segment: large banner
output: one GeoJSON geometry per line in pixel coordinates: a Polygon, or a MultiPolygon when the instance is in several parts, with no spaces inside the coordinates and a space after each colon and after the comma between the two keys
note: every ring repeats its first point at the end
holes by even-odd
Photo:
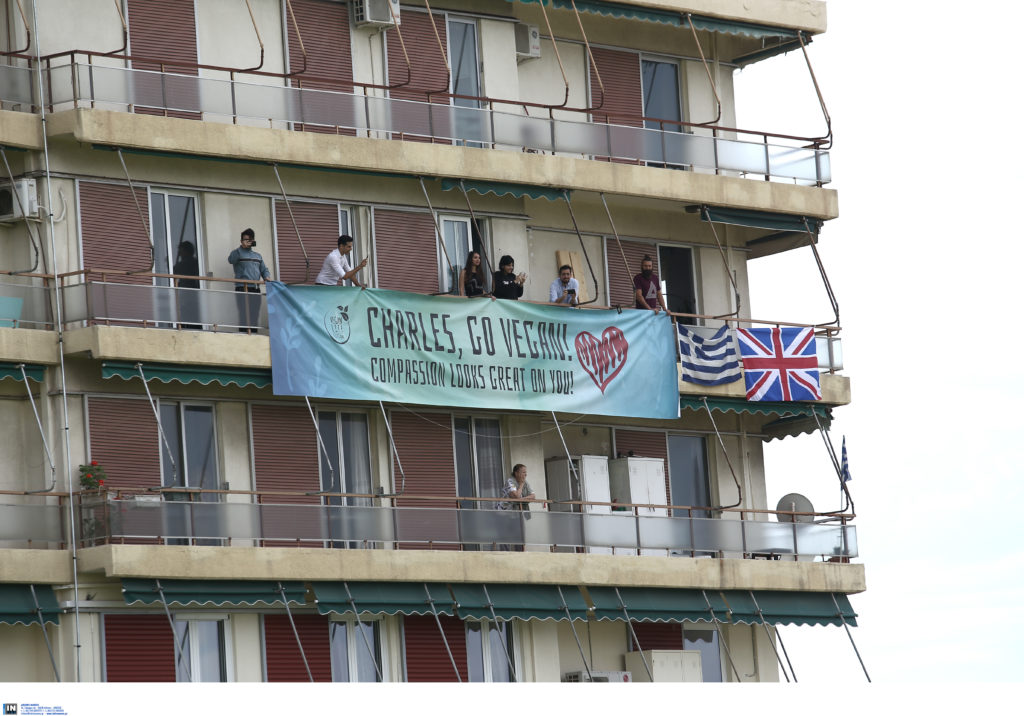
{"type": "Polygon", "coordinates": [[[289,286],[278,282],[268,282],[268,305],[274,394],[508,410],[530,410],[654,418],[676,418],[679,414],[675,335],[669,316],[642,310],[583,310],[505,300],[467,299],[352,287],[289,286]]]}

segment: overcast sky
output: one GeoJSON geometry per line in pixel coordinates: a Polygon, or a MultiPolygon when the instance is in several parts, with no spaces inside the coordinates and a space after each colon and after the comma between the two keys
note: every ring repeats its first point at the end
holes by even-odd
{"type": "MultiPolygon", "coordinates": [[[[829,0],[827,32],[808,49],[834,124],[833,187],[839,191],[840,217],[824,227],[819,248],[841,305],[846,372],[852,381],[853,404],[835,410],[835,447],[847,435],[861,559],[866,566],[868,592],[850,597],[861,625],[852,632],[874,682],[1019,681],[1024,633],[1024,555],[1016,522],[1022,504],[1020,410],[1023,399],[1011,317],[1020,306],[1021,230],[1015,215],[1023,200],[1020,173],[1024,156],[1018,140],[1004,138],[1019,121],[1020,79],[1016,77],[1023,12],[1012,3],[984,0],[967,5],[871,0],[829,0]]],[[[736,86],[739,126],[792,134],[821,134],[824,124],[802,55],[798,52],[738,72],[736,86]]],[[[827,320],[831,312],[809,248],[750,264],[752,315],[812,323],[827,320]]],[[[819,436],[809,435],[765,444],[770,505],[788,491],[802,491],[820,511],[838,507],[838,485],[819,436]]],[[[844,631],[835,628],[787,627],[781,631],[801,683],[858,683],[865,679],[844,631]]]]}

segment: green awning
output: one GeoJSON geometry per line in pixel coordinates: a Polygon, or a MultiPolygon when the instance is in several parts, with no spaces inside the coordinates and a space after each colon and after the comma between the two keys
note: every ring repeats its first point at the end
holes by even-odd
{"type": "MultiPolygon", "coordinates": [[[[770,416],[781,418],[793,416],[813,418],[815,412],[824,423],[831,420],[831,412],[827,406],[817,404],[797,402],[750,401],[738,398],[714,398],[708,397],[706,400],[709,408],[713,411],[721,413],[752,414],[770,416]]],[[[695,411],[706,411],[703,398],[695,396],[680,396],[680,408],[695,411]]]]}
{"type": "MultiPolygon", "coordinates": [[[[642,7],[625,5],[609,2],[600,2],[596,0],[578,0],[575,4],[577,9],[582,12],[616,18],[641,20],[677,26],[682,26],[682,16],[678,13],[642,7]]],[[[572,3],[568,0],[550,0],[544,3],[549,8],[572,10],[572,3]]],[[[539,4],[540,0],[508,0],[522,2],[526,4],[539,4]]]]}
{"type": "Polygon", "coordinates": [[[390,615],[433,615],[427,591],[439,615],[451,616],[455,614],[451,597],[445,584],[414,582],[347,582],[352,598],[350,603],[345,582],[318,582],[311,585],[315,596],[318,610],[322,614],[339,614],[364,613],[390,615]]]}
{"type": "MultiPolygon", "coordinates": [[[[731,62],[741,67],[773,57],[778,55],[801,49],[801,44],[799,40],[792,40],[787,42],[783,42],[760,50],[732,58],[731,62]]],[[[811,44],[812,38],[805,34],[803,45],[811,44]]]]}
{"type": "MultiPolygon", "coordinates": [[[[11,379],[21,382],[23,381],[22,373],[18,363],[11,363],[5,362],[0,364],[0,380],[11,379]]],[[[24,364],[25,372],[29,380],[39,383],[43,382],[45,370],[45,366],[33,364],[24,364]]]]}
{"type": "Polygon", "coordinates": [[[562,586],[560,595],[558,586],[529,584],[450,584],[455,597],[458,616],[463,619],[493,619],[495,615],[500,620],[520,619],[553,620],[568,620],[563,603],[563,598],[573,620],[585,620],[587,616],[587,606],[578,588],[571,586],[562,586]],[[493,605],[493,617],[489,603],[493,605]]]}
{"type": "Polygon", "coordinates": [[[694,29],[730,35],[737,35],[760,40],[775,38],[797,38],[798,30],[714,18],[696,15],[692,15],[694,29]]]}
{"type": "Polygon", "coordinates": [[[776,625],[842,625],[844,619],[849,626],[856,626],[856,615],[846,595],[831,593],[788,591],[703,590],[693,589],[645,588],[618,588],[622,598],[621,603],[613,587],[589,587],[588,591],[595,608],[594,615],[597,620],[627,620],[642,622],[711,622],[713,617],[708,607],[709,601],[717,621],[734,624],[760,624],[762,614],[766,623],[776,625]],[[759,616],[757,606],[762,610],[759,616]]]}
{"type": "Polygon", "coordinates": [[[806,228],[810,228],[811,232],[817,232],[820,228],[822,223],[820,219],[802,216],[759,211],[746,210],[716,207],[706,207],[701,213],[701,220],[747,227],[766,229],[774,231],[794,231],[806,233],[806,228]]]}
{"type": "MultiPolygon", "coordinates": [[[[263,605],[270,606],[284,604],[277,581],[205,580],[189,580],[163,579],[159,580],[151,579],[125,578],[122,582],[122,590],[126,604],[138,604],[154,605],[162,603],[160,588],[167,603],[182,606],[246,607],[263,605]]],[[[289,604],[305,605],[305,585],[301,582],[280,582],[289,604]]]]}
{"type": "Polygon", "coordinates": [[[0,624],[17,625],[26,625],[39,624],[40,613],[44,623],[58,624],[60,610],[52,587],[48,585],[0,584],[0,624]]]}
{"type": "MultiPolygon", "coordinates": [[[[819,429],[818,423],[813,416],[789,416],[764,424],[761,429],[766,441],[810,433],[819,429]]],[[[818,417],[822,428],[827,429],[831,426],[831,417],[818,417]]]]}
{"type": "MultiPolygon", "coordinates": [[[[206,385],[216,382],[224,386],[233,385],[240,387],[268,387],[272,385],[271,370],[223,367],[215,368],[183,364],[142,363],[142,368],[147,380],[156,380],[164,383],[177,382],[182,384],[195,383],[206,385]]],[[[125,380],[140,379],[139,371],[133,362],[104,361],[101,366],[103,379],[118,377],[125,380]]]]}
{"type": "Polygon", "coordinates": [[[450,179],[444,178],[442,182],[442,190],[447,191],[460,189],[463,184],[467,191],[473,191],[482,195],[490,193],[499,196],[511,195],[516,198],[529,197],[533,199],[546,199],[552,201],[557,201],[564,198],[562,189],[549,188],[532,185],[509,183],[450,179]]]}

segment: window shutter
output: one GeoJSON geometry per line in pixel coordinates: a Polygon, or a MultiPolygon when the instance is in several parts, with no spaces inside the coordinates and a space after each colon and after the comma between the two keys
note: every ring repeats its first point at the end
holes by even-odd
{"type": "Polygon", "coordinates": [[[176,78],[169,75],[198,75],[198,69],[194,66],[198,60],[194,0],[127,0],[127,18],[129,27],[131,56],[145,59],[131,61],[133,69],[161,71],[161,63],[183,63],[183,65],[168,64],[163,69],[165,76],[141,74],[133,77],[137,113],[164,115],[164,106],[175,108],[166,112],[167,116],[201,120],[199,91],[195,80],[176,78]]]}
{"type": "Polygon", "coordinates": [[[642,82],[639,57],[637,53],[598,48],[592,48],[594,62],[590,66],[590,88],[592,104],[601,100],[601,86],[594,71],[595,64],[604,87],[604,100],[599,110],[593,111],[593,121],[598,122],[638,127],[642,126],[642,82]]]}
{"type": "MultiPolygon", "coordinates": [[[[404,622],[405,661],[406,681],[411,682],[455,682],[459,680],[453,667],[436,621],[433,615],[405,616],[404,622]]],[[[468,674],[465,627],[462,621],[455,617],[441,616],[440,620],[444,633],[463,682],[468,682],[468,674]]]]}
{"type": "Polygon", "coordinates": [[[264,615],[263,619],[266,678],[267,682],[308,682],[309,678],[302,657],[304,653],[314,680],[318,682],[332,682],[332,672],[328,617],[320,615],[292,615],[296,626],[294,631],[287,615],[264,615]],[[301,653],[296,640],[296,630],[302,645],[301,653]]]}
{"type": "MultiPolygon", "coordinates": [[[[82,257],[83,268],[149,272],[152,267],[148,194],[146,188],[136,188],[135,193],[145,224],[141,219],[130,189],[127,185],[104,184],[82,181],[79,185],[79,205],[81,217],[82,257]]],[[[117,276],[117,283],[150,284],[153,279],[143,276],[117,276]]],[[[137,293],[132,293],[133,298],[138,298],[137,293]]]]}
{"type": "Polygon", "coordinates": [[[351,92],[353,77],[350,28],[347,3],[318,0],[290,0],[295,19],[294,24],[289,16],[285,18],[288,36],[289,70],[294,73],[303,67],[302,46],[306,51],[306,71],[294,77],[292,83],[305,87],[351,92]],[[301,46],[295,29],[296,22],[301,35],[301,46]]]}
{"type": "Polygon", "coordinates": [[[337,241],[340,231],[338,204],[325,204],[306,202],[286,202],[275,200],[274,205],[279,280],[288,283],[314,283],[326,256],[337,247],[337,241]],[[292,221],[293,215],[310,261],[308,282],[306,278],[305,261],[292,221]]]}
{"type": "Polygon", "coordinates": [[[161,486],[160,447],[158,427],[149,402],[145,400],[137,400],[91,397],[87,400],[89,429],[90,459],[99,462],[107,475],[106,486],[110,488],[140,488],[157,487],[161,486]]]}
{"type": "Polygon", "coordinates": [[[633,650],[680,650],[684,648],[682,625],[678,623],[668,623],[632,622],[633,629],[639,642],[639,646],[633,641],[633,650]]]}
{"type": "MultiPolygon", "coordinates": [[[[449,496],[453,498],[457,495],[451,417],[446,414],[415,414],[393,410],[390,417],[394,442],[405,476],[404,495],[449,496]]],[[[402,543],[402,549],[428,548],[422,540],[422,536],[450,544],[436,544],[429,547],[433,549],[457,549],[458,530],[455,500],[412,500],[396,498],[396,507],[441,508],[452,512],[418,512],[410,510],[399,511],[399,537],[405,528],[414,531],[421,538],[415,543],[402,543]]],[[[396,491],[402,489],[402,472],[399,468],[398,460],[393,458],[393,480],[396,491]]]]}
{"type": "Polygon", "coordinates": [[[437,264],[437,247],[436,228],[430,214],[377,209],[373,211],[374,235],[378,287],[427,294],[439,293],[437,264]]]}
{"type": "Polygon", "coordinates": [[[627,241],[621,241],[622,249],[621,254],[615,238],[611,237],[606,239],[605,253],[607,265],[609,283],[608,292],[610,305],[619,305],[632,308],[636,305],[633,283],[633,277],[640,272],[640,263],[643,255],[650,255],[653,260],[656,274],[658,265],[658,256],[657,245],[650,243],[627,241]],[[622,253],[625,254],[628,270],[622,263],[622,253]]]}
{"type": "MultiPolygon", "coordinates": [[[[429,14],[422,12],[402,11],[400,31],[411,66],[411,81],[405,86],[390,90],[390,96],[395,99],[426,101],[426,92],[448,92],[446,81],[448,70],[446,64],[447,48],[446,25],[444,15],[435,14],[433,26],[429,14]],[[437,39],[439,35],[445,55],[443,58],[437,39]],[[436,24],[437,35],[433,32],[436,24]]],[[[407,68],[397,30],[389,28],[386,33],[388,70],[388,83],[393,84],[405,80],[407,68]]],[[[449,105],[449,98],[432,96],[431,102],[449,105]]]]}
{"type": "Polygon", "coordinates": [[[666,488],[666,493],[669,497],[669,504],[673,503],[667,469],[668,460],[667,455],[667,440],[665,432],[647,431],[631,431],[616,429],[615,434],[616,454],[627,454],[631,449],[637,457],[659,458],[663,460],[663,469],[666,488]]]}
{"type": "Polygon", "coordinates": [[[148,615],[108,614],[103,616],[106,682],[176,682],[174,635],[165,615],[148,615]]]}

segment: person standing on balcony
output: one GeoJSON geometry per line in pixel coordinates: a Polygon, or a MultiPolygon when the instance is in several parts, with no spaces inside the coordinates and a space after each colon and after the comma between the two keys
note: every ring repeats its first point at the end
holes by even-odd
{"type": "Polygon", "coordinates": [[[572,267],[568,264],[560,267],[559,272],[559,277],[554,280],[550,287],[549,296],[551,304],[573,306],[578,305],[578,294],[579,286],[578,282],[572,275],[572,267]]]}
{"type": "Polygon", "coordinates": [[[659,276],[653,272],[653,260],[648,254],[641,259],[641,272],[634,277],[633,282],[635,292],[636,308],[657,311],[662,310],[668,311],[661,288],[659,276]]]}
{"type": "Polygon", "coordinates": [[[366,257],[353,268],[348,255],[353,251],[353,237],[346,235],[338,236],[337,248],[329,253],[325,259],[322,268],[315,281],[316,285],[328,286],[341,285],[353,285],[365,288],[364,284],[360,283],[356,276],[359,271],[366,267],[367,263],[366,257]]]}
{"type": "Polygon", "coordinates": [[[241,231],[240,246],[229,254],[228,261],[234,268],[235,288],[240,316],[239,332],[249,332],[257,327],[260,309],[260,291],[258,283],[237,283],[237,281],[264,281],[270,277],[270,273],[260,254],[253,250],[256,244],[255,233],[251,227],[241,231]]]}
{"type": "Polygon", "coordinates": [[[464,267],[460,273],[459,279],[460,295],[467,297],[474,297],[483,295],[485,291],[485,278],[481,263],[481,255],[475,251],[471,251],[464,267]]]}
{"type": "Polygon", "coordinates": [[[494,273],[492,296],[496,298],[516,300],[523,295],[523,284],[526,278],[526,273],[514,274],[514,259],[509,255],[503,255],[499,262],[499,270],[494,273]]]}
{"type": "MultiPolygon", "coordinates": [[[[507,479],[502,492],[502,497],[505,501],[497,503],[497,510],[517,510],[525,512],[524,518],[529,519],[530,506],[526,502],[535,500],[535,494],[526,479],[527,475],[527,467],[522,464],[516,464],[513,469],[512,475],[507,479]]],[[[523,551],[526,539],[524,533],[521,539],[524,544],[510,545],[502,545],[501,550],[506,551],[523,551]]]]}

